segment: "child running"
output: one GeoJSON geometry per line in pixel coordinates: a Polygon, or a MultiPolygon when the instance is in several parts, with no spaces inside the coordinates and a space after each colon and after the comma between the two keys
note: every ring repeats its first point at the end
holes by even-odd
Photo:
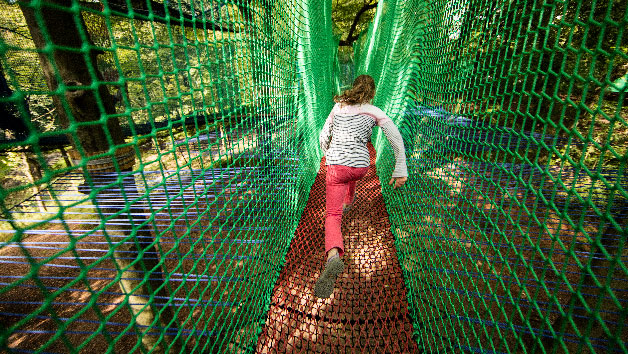
{"type": "Polygon", "coordinates": [[[321,147],[326,156],[327,173],[326,178],[326,202],[325,245],[327,260],[325,268],[315,285],[314,294],[320,298],[329,298],[333,291],[336,278],[344,269],[342,258],[344,251],[341,224],[343,211],[351,208],[354,199],[356,182],[367,174],[370,163],[370,159],[367,144],[370,140],[373,126],[380,126],[393,149],[396,162],[389,184],[396,188],[403,186],[408,177],[404,144],[398,129],[389,117],[379,108],[370,104],[375,94],[375,86],[373,78],[368,75],[360,75],[355,80],[352,88],[335,97],[335,104],[324,125],[319,137],[321,147]]]}

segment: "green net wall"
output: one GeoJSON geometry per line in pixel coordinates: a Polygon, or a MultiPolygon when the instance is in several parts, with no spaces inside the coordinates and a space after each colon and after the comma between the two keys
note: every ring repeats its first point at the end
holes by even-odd
{"type": "MultiPolygon", "coordinates": [[[[608,0],[598,1],[380,1],[373,23],[354,46],[355,67],[338,64],[332,30],[330,1],[305,0],[195,1],[107,1],[37,0],[29,2],[3,2],[0,8],[0,169],[2,174],[0,236],[0,351],[50,353],[91,352],[253,352],[263,347],[272,316],[286,310],[271,299],[283,268],[298,269],[305,283],[300,253],[287,257],[297,227],[323,215],[302,217],[319,169],[318,131],[332,106],[332,98],[353,74],[370,73],[378,87],[375,103],[391,116],[402,132],[411,176],[402,190],[392,192],[387,185],[393,162],[386,140],[377,130],[373,142],[391,229],[412,317],[415,345],[387,346],[391,337],[407,338],[378,322],[407,319],[388,313],[379,320],[358,320],[340,311],[322,333],[314,329],[323,309],[362,309],[359,284],[378,284],[369,311],[386,312],[381,304],[406,302],[386,296],[404,287],[361,282],[372,275],[353,274],[355,287],[349,295],[317,304],[305,327],[291,317],[276,316],[280,335],[319,343],[318,351],[385,352],[403,348],[432,353],[627,352],[628,276],[626,247],[628,114],[626,99],[628,2],[608,0]]],[[[282,290],[296,303],[313,302],[289,286],[282,290]]],[[[362,188],[371,193],[380,186],[373,175],[362,188]]],[[[308,349],[283,343],[284,351],[308,349]]]]}
{"type": "MultiPolygon", "coordinates": [[[[379,85],[375,101],[393,117],[403,133],[412,174],[404,192],[383,188],[409,295],[419,345],[426,352],[626,352],[627,258],[626,247],[627,185],[625,177],[628,118],[625,81],[628,58],[626,31],[628,4],[624,1],[390,1],[381,3],[371,27],[355,47],[359,73],[370,73],[379,85]]],[[[392,157],[385,139],[377,138],[380,176],[383,180],[390,174],[392,157]]]]}
{"type": "Polygon", "coordinates": [[[237,352],[253,350],[269,305],[270,297],[321,158],[313,132],[320,129],[320,116],[331,108],[336,45],[331,36],[330,7],[315,1],[171,2],[82,2],[61,0],[2,4],[0,54],[3,77],[3,167],[0,295],[0,351],[32,352],[237,352]]]}

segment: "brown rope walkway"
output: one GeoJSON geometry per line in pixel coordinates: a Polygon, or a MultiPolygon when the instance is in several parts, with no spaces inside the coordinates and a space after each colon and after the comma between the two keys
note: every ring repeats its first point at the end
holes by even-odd
{"type": "Polygon", "coordinates": [[[314,285],[324,265],[325,159],[321,163],[321,169],[312,187],[308,202],[287,255],[286,263],[272,295],[271,306],[255,352],[263,353],[286,352],[345,353],[363,352],[374,353],[404,353],[419,352],[416,343],[412,336],[413,328],[409,317],[405,286],[398,260],[378,177],[375,173],[375,155],[373,147],[369,144],[371,156],[371,167],[367,176],[357,183],[353,210],[344,213],[342,228],[345,241],[345,270],[338,278],[334,292],[330,299],[319,299],[313,296],[314,285]]]}

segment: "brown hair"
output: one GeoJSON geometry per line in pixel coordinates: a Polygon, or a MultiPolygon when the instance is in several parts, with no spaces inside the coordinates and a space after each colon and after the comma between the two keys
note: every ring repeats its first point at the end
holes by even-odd
{"type": "Polygon", "coordinates": [[[368,75],[360,75],[353,81],[353,87],[345,91],[340,95],[334,96],[334,102],[351,105],[361,104],[365,103],[369,101],[374,98],[375,92],[375,86],[374,81],[372,77],[368,75]]]}

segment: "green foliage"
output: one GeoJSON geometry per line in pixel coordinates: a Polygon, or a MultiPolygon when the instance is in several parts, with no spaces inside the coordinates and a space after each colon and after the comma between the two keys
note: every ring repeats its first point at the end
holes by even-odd
{"type": "Polygon", "coordinates": [[[3,60],[0,64],[4,70],[5,78],[11,90],[15,91],[32,92],[25,96],[25,103],[31,114],[30,121],[39,131],[44,132],[55,130],[54,109],[49,95],[42,94],[47,88],[42,74],[38,56],[34,49],[31,37],[19,7],[14,4],[3,4],[0,8],[0,51],[3,60]]]}
{"type": "MultiPolygon", "coordinates": [[[[98,58],[98,67],[116,101],[117,112],[127,112],[129,118],[122,121],[123,125],[162,121],[201,114],[210,114],[253,103],[252,74],[248,43],[251,33],[224,34],[216,31],[176,27],[113,16],[108,17],[97,11],[82,12],[91,40],[102,53],[98,58]],[[187,43],[195,44],[194,51],[189,51],[183,46],[187,43]],[[229,92],[240,92],[237,96],[229,96],[229,92]]],[[[60,130],[50,96],[45,93],[47,89],[37,55],[21,12],[17,5],[7,5],[0,8],[0,35],[3,45],[11,90],[22,92],[26,97],[31,120],[39,132],[60,130]]],[[[221,10],[225,20],[242,22],[237,7],[230,5],[221,10]]]]}
{"type": "MultiPolygon", "coordinates": [[[[4,180],[8,174],[12,174],[15,173],[15,170],[21,167],[24,167],[23,154],[12,152],[6,152],[0,156],[0,180],[4,180]]],[[[26,183],[31,181],[25,179],[21,180],[18,176],[13,175],[11,178],[13,183],[26,183]]]]}

